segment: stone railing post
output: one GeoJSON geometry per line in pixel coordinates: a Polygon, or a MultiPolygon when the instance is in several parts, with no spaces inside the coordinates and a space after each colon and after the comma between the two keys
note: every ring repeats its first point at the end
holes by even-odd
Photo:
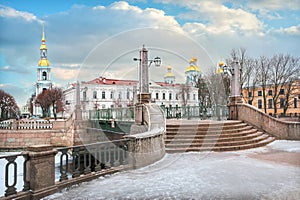
{"type": "Polygon", "coordinates": [[[46,145],[39,145],[33,146],[27,148],[28,153],[29,157],[29,164],[27,170],[28,177],[30,184],[31,195],[31,199],[39,199],[54,193],[58,191],[57,187],[55,185],[55,156],[57,152],[56,150],[53,150],[52,146],[46,145]]]}

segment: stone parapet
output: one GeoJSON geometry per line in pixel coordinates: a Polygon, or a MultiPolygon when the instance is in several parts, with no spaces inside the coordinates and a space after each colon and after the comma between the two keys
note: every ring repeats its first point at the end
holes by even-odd
{"type": "Polygon", "coordinates": [[[27,148],[29,159],[29,164],[27,167],[28,180],[30,183],[31,199],[40,199],[59,190],[55,185],[55,156],[57,152],[56,150],[53,150],[52,146],[46,145],[38,145],[32,146],[27,148]]]}
{"type": "Polygon", "coordinates": [[[237,104],[236,106],[238,113],[238,119],[246,122],[272,135],[279,139],[294,140],[300,140],[300,123],[298,122],[288,122],[279,120],[270,116],[259,110],[255,107],[247,104],[237,104]]]}

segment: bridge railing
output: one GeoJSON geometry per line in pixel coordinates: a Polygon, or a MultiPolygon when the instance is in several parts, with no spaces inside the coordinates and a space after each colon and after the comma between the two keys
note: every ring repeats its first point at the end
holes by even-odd
{"type": "Polygon", "coordinates": [[[206,108],[199,106],[189,106],[177,107],[179,106],[173,107],[169,107],[161,106],[161,107],[164,112],[166,118],[169,119],[175,118],[179,119],[182,118],[190,119],[194,118],[205,119],[215,119],[219,120],[227,118],[229,114],[228,107],[225,105],[214,105],[211,107],[206,108]]]}
{"type": "Polygon", "coordinates": [[[4,195],[5,197],[10,196],[16,194],[21,191],[29,191],[29,183],[26,178],[27,172],[27,167],[29,159],[28,153],[21,153],[19,154],[0,156],[0,164],[1,174],[5,176],[3,177],[0,176],[0,181],[2,185],[0,185],[0,197],[4,195]],[[19,174],[23,174],[20,177],[19,174]]]}
{"type": "Polygon", "coordinates": [[[113,167],[117,167],[121,165],[125,165],[128,164],[128,153],[127,149],[128,145],[128,140],[117,140],[113,141],[103,142],[91,144],[57,149],[60,154],[60,173],[59,182],[64,181],[69,179],[78,177],[82,175],[86,175],[91,173],[96,172],[113,167]]]}
{"type": "Polygon", "coordinates": [[[8,120],[4,121],[1,121],[0,124],[0,129],[13,129],[13,120],[8,120]]]}
{"type": "MultiPolygon", "coordinates": [[[[129,160],[128,145],[129,139],[124,139],[120,140],[116,140],[63,148],[54,149],[50,146],[44,146],[29,147],[28,151],[17,154],[0,156],[0,200],[4,195],[8,199],[31,199],[31,195],[36,193],[35,190],[40,191],[43,189],[45,193],[41,197],[78,183],[90,180],[109,173],[113,173],[120,170],[129,168],[129,160]],[[54,160],[54,155],[56,159],[56,163],[54,160]]],[[[32,198],[36,200],[41,198],[32,198]]]]}
{"type": "Polygon", "coordinates": [[[108,121],[114,119],[112,120],[121,121],[134,121],[135,119],[135,107],[126,107],[124,108],[111,108],[94,110],[90,110],[89,113],[89,119],[94,120],[106,120],[108,121]]]}

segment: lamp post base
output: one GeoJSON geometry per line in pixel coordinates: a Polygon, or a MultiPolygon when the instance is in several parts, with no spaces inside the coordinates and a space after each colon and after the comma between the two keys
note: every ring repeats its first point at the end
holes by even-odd
{"type": "Polygon", "coordinates": [[[239,104],[243,103],[242,98],[241,96],[233,96],[229,97],[229,120],[238,120],[238,109],[237,104],[239,104]]]}

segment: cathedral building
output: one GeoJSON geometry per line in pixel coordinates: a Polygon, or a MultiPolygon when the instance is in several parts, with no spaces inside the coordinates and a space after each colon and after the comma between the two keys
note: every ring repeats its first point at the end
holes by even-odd
{"type": "MultiPolygon", "coordinates": [[[[137,95],[139,94],[138,87],[138,81],[134,80],[129,80],[111,79],[103,77],[99,77],[89,81],[82,81],[80,84],[80,99],[81,109],[84,111],[99,109],[103,108],[126,107],[135,105],[137,102],[137,95]]],[[[161,106],[173,107],[192,106],[198,106],[198,88],[196,88],[190,84],[183,84],[175,83],[175,76],[172,72],[172,67],[168,65],[166,74],[164,76],[164,82],[157,82],[151,81],[149,84],[149,91],[151,95],[151,102],[155,103],[161,106]]],[[[67,85],[69,86],[64,91],[64,96],[67,113],[72,113],[75,108],[76,101],[76,83],[67,85]]]]}

